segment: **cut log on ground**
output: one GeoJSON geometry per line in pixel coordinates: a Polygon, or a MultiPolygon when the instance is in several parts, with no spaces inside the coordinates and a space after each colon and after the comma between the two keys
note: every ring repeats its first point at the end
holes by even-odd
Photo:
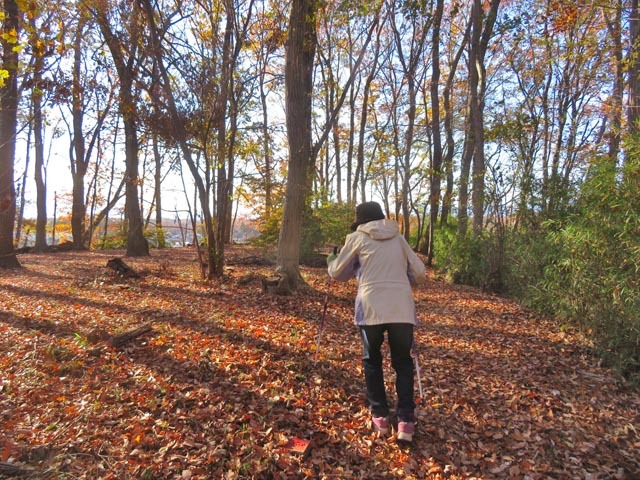
{"type": "Polygon", "coordinates": [[[7,476],[24,477],[28,476],[31,478],[36,472],[36,470],[30,467],[23,466],[11,463],[5,462],[0,462],[0,476],[7,476]]]}
{"type": "Polygon", "coordinates": [[[133,269],[129,266],[120,258],[114,258],[107,261],[107,266],[116,272],[120,276],[124,278],[140,278],[140,275],[133,269]]]}
{"type": "Polygon", "coordinates": [[[115,336],[110,339],[109,342],[113,347],[119,347],[131,341],[148,332],[152,331],[152,327],[151,324],[145,324],[135,329],[115,336]]]}

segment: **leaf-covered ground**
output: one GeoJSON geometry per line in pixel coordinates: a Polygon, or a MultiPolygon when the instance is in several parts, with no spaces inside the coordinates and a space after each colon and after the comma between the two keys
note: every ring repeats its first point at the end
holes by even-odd
{"type": "MultiPolygon", "coordinates": [[[[289,297],[263,294],[260,282],[246,275],[270,275],[269,267],[231,264],[225,282],[202,282],[193,249],[153,251],[150,258],[124,260],[142,275],[139,279],[122,280],[105,263],[124,252],[95,252],[21,256],[22,271],[0,271],[0,477],[22,473],[33,479],[232,479],[236,478],[489,479],[640,479],[640,394],[625,387],[612,372],[600,366],[581,337],[504,299],[431,279],[415,291],[421,326],[416,332],[424,396],[419,403],[417,432],[411,445],[398,444],[392,435],[384,439],[371,432],[363,389],[360,343],[351,319],[356,283],[332,284],[330,290],[325,326],[316,360],[316,339],[327,286],[325,269],[302,269],[310,289],[289,297]],[[153,330],[115,349],[108,343],[112,337],[149,323],[153,330]],[[311,441],[311,452],[303,457],[287,447],[294,437],[311,441]]],[[[393,396],[393,370],[386,362],[389,395],[393,396]]],[[[243,259],[244,250],[231,251],[229,259],[243,259]]]]}

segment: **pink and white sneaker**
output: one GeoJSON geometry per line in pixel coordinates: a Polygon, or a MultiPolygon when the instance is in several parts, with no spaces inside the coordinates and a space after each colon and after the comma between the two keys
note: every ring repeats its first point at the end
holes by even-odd
{"type": "Polygon", "coordinates": [[[372,416],[372,419],[373,429],[383,435],[387,434],[389,431],[389,423],[386,417],[378,417],[372,416]]]}
{"type": "Polygon", "coordinates": [[[411,442],[413,438],[413,435],[415,431],[415,422],[402,422],[402,421],[398,423],[398,430],[397,439],[402,441],[411,442]]]}

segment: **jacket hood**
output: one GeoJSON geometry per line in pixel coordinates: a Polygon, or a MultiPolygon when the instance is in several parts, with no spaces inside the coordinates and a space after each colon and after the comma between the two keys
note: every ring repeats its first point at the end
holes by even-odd
{"type": "Polygon", "coordinates": [[[399,235],[398,225],[394,220],[386,219],[371,221],[357,227],[357,231],[366,234],[375,240],[388,240],[399,235]]]}

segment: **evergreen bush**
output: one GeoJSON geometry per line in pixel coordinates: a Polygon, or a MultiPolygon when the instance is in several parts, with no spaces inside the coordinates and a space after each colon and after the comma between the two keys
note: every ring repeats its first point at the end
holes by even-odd
{"type": "Polygon", "coordinates": [[[640,213],[639,181],[640,163],[636,156],[627,158],[624,169],[619,169],[607,158],[595,160],[590,167],[589,176],[582,186],[579,197],[570,214],[559,218],[530,225],[528,229],[509,233],[507,284],[509,293],[536,310],[556,317],[565,324],[577,327],[588,334],[604,359],[636,384],[640,384],[640,213]]]}

